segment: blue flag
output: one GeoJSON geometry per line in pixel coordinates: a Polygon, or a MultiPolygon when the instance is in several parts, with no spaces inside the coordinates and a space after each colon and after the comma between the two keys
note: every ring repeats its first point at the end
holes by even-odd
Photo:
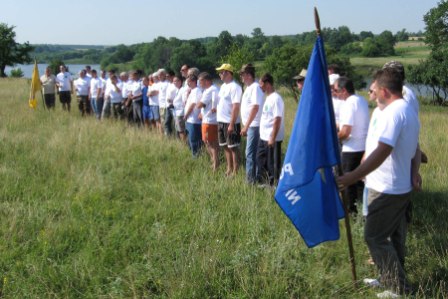
{"type": "Polygon", "coordinates": [[[278,185],[274,196],[278,204],[300,233],[308,247],[313,247],[326,241],[339,239],[339,219],[344,217],[344,212],[332,169],[340,161],[338,140],[336,133],[336,127],[328,78],[327,67],[324,48],[322,39],[318,35],[310,60],[303,90],[278,185]]]}

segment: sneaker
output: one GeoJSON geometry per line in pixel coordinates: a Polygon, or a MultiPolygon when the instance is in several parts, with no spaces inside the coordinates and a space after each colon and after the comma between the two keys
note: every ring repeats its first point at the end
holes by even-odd
{"type": "Polygon", "coordinates": [[[400,295],[388,290],[385,291],[377,294],[377,298],[398,298],[402,297],[400,295]]]}
{"type": "Polygon", "coordinates": [[[381,285],[378,279],[365,278],[363,281],[363,282],[366,286],[373,287],[381,287],[381,285]]]}

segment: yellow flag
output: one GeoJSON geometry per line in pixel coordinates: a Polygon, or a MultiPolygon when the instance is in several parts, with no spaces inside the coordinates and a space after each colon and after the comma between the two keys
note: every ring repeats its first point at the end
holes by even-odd
{"type": "Polygon", "coordinates": [[[31,88],[30,94],[29,103],[30,108],[34,108],[34,110],[37,106],[36,91],[39,91],[41,88],[41,83],[38,69],[37,64],[37,62],[35,61],[34,67],[32,75],[31,88]]]}

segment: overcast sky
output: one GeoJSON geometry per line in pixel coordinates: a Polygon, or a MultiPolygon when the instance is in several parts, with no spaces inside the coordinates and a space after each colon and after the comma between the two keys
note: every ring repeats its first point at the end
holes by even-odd
{"type": "Polygon", "coordinates": [[[182,39],[189,39],[210,36],[217,36],[225,29],[233,35],[240,34],[250,35],[254,28],[260,27],[266,35],[280,35],[295,34],[314,30],[313,8],[318,7],[322,27],[336,28],[344,25],[349,27],[352,32],[369,31],[380,33],[386,29],[395,33],[403,28],[410,32],[424,31],[423,15],[437,5],[438,0],[297,0],[261,0],[255,1],[233,0],[220,1],[180,0],[80,0],[74,1],[26,0],[0,0],[0,22],[15,26],[16,40],[21,43],[28,41],[32,44],[68,44],[101,45],[132,44],[151,41],[158,36],[175,37],[182,39]]]}

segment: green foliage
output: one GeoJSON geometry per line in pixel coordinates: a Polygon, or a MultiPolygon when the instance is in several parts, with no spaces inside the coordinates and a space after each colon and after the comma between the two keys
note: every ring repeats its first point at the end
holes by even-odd
{"type": "Polygon", "coordinates": [[[20,78],[24,76],[24,74],[22,70],[20,69],[22,68],[18,68],[16,69],[12,69],[10,72],[10,76],[13,78],[20,78]]]}
{"type": "Polygon", "coordinates": [[[408,41],[409,39],[409,33],[405,30],[407,29],[402,29],[402,30],[397,32],[395,35],[395,39],[397,42],[402,41],[408,41]]]}
{"type": "Polygon", "coordinates": [[[433,92],[433,98],[432,103],[440,105],[446,104],[446,100],[448,97],[448,82],[446,79],[448,72],[448,63],[446,58],[448,54],[448,25],[447,21],[448,9],[448,2],[444,0],[439,2],[437,7],[433,8],[423,17],[426,24],[425,42],[430,46],[431,52],[428,59],[421,61],[419,65],[410,68],[408,79],[411,83],[418,84],[423,84],[429,86],[433,92]]]}
{"type": "Polygon", "coordinates": [[[15,26],[9,26],[4,23],[0,23],[0,77],[6,77],[5,70],[6,66],[13,66],[17,64],[29,63],[31,60],[30,53],[34,48],[27,42],[23,44],[17,43],[15,40],[16,34],[14,30],[15,26]]]}
{"type": "MultiPolygon", "coordinates": [[[[49,66],[52,72],[52,74],[58,74],[60,71],[60,67],[61,65],[65,65],[64,61],[63,61],[59,59],[55,59],[51,61],[50,62],[48,66],[49,66]]],[[[69,71],[68,69],[67,71],[69,71]]]]}
{"type": "Polygon", "coordinates": [[[237,75],[239,71],[244,64],[250,63],[254,64],[255,58],[255,56],[251,50],[247,47],[243,47],[241,48],[234,44],[230,49],[228,54],[221,59],[221,64],[224,63],[228,63],[232,65],[235,71],[235,74],[234,79],[241,83],[239,76],[237,75]]]}

